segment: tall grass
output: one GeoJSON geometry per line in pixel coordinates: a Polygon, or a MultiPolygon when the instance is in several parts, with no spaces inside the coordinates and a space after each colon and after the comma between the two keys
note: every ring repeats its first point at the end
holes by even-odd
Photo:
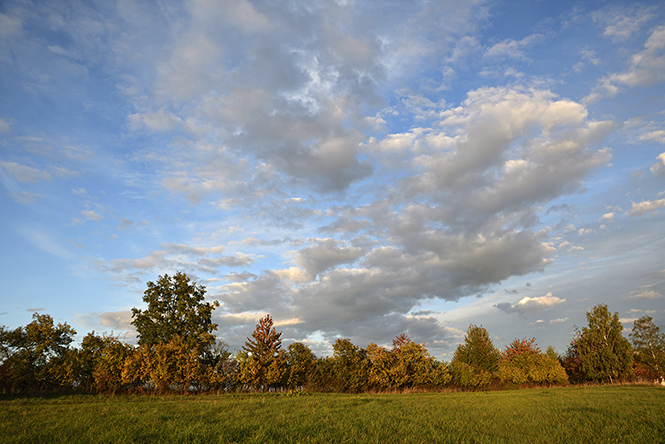
{"type": "Polygon", "coordinates": [[[56,398],[31,398],[0,401],[0,443],[190,443],[432,443],[665,443],[665,388],[641,386],[599,386],[488,392],[366,395],[314,394],[310,396],[286,396],[274,394],[242,394],[183,396],[72,396],[56,398]]]}

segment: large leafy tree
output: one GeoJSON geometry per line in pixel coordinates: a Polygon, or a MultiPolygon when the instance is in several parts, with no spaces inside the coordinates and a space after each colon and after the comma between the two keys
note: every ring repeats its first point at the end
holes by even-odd
{"type": "Polygon", "coordinates": [[[282,385],[285,374],[285,359],[284,352],[281,348],[281,340],[282,332],[277,333],[270,314],[260,319],[251,337],[248,337],[238,356],[240,378],[242,382],[257,389],[264,390],[282,385]]]}
{"type": "Polygon", "coordinates": [[[610,382],[629,376],[632,367],[633,359],[632,349],[629,341],[622,334],[623,330],[618,313],[610,314],[607,305],[601,305],[594,306],[592,311],[586,314],[588,325],[582,329],[581,336],[577,342],[577,350],[580,361],[580,369],[587,379],[598,381],[610,382]]]}
{"type": "Polygon", "coordinates": [[[160,344],[165,344],[174,340],[187,349],[196,349],[201,355],[215,345],[215,337],[212,332],[218,327],[212,321],[212,312],[219,305],[218,301],[211,303],[205,301],[205,287],[196,285],[187,275],[178,271],[172,278],[168,275],[160,276],[156,283],[148,282],[143,299],[149,307],[144,310],[132,308],[133,324],[137,329],[139,346],[151,347],[160,344]]]}
{"type": "Polygon", "coordinates": [[[14,330],[1,329],[0,340],[2,347],[2,359],[0,373],[2,377],[2,389],[7,392],[36,392],[50,390],[72,382],[70,355],[71,350],[68,345],[73,341],[76,331],[66,323],[55,325],[53,318],[47,314],[34,313],[33,321],[24,327],[20,327],[14,330]]]}
{"type": "Polygon", "coordinates": [[[653,319],[649,316],[644,316],[634,321],[634,325],[632,331],[629,336],[633,346],[634,352],[635,360],[639,367],[643,367],[648,376],[659,378],[665,376],[665,334],[661,333],[660,328],[653,323],[653,319]]]}
{"type": "Polygon", "coordinates": [[[338,338],[333,346],[333,360],[332,371],[339,388],[344,391],[359,392],[368,387],[371,363],[368,357],[366,350],[353,344],[349,339],[338,338]]]}
{"type": "Polygon", "coordinates": [[[403,333],[393,339],[393,347],[391,351],[395,358],[395,361],[391,372],[393,381],[396,387],[400,388],[405,387],[420,387],[432,385],[434,381],[433,377],[434,375],[435,362],[434,358],[430,356],[424,344],[419,344],[414,342],[403,333]]]}
{"type": "Polygon", "coordinates": [[[296,342],[289,345],[286,351],[285,356],[287,371],[287,386],[291,388],[303,388],[309,385],[314,373],[316,369],[317,357],[312,353],[311,349],[301,342],[296,342]]]}

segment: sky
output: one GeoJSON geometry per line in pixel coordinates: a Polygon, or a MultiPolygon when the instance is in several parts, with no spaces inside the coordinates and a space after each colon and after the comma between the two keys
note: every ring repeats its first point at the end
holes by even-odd
{"type": "Polygon", "coordinates": [[[131,307],[143,308],[146,283],[181,270],[206,289],[207,299],[221,302],[213,316],[219,338],[237,351],[265,313],[272,316],[285,344],[301,340],[319,356],[330,355],[335,338],[350,338],[356,346],[387,345],[402,332],[440,359],[449,360],[471,324],[485,326],[498,348],[524,336],[564,353],[576,329],[587,325],[585,314],[599,303],[618,313],[628,335],[634,320],[647,315],[665,330],[665,5],[660,1],[352,1],[142,0],[55,1],[5,0],[0,3],[0,278],[0,324],[12,329],[29,323],[36,311],[76,328],[78,341],[88,332],[113,334],[130,343],[137,338],[131,323],[131,307]]]}

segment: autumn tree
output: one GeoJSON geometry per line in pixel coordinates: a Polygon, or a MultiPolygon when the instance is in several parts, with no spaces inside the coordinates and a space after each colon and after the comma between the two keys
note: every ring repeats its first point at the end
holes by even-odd
{"type": "Polygon", "coordinates": [[[248,337],[237,357],[239,368],[239,375],[241,382],[250,386],[264,391],[282,385],[285,373],[284,360],[284,352],[281,348],[281,340],[282,332],[277,333],[273,325],[273,320],[269,314],[260,319],[251,337],[248,337]]]}
{"type": "Polygon", "coordinates": [[[396,387],[400,388],[409,387],[422,387],[434,385],[434,378],[435,360],[429,354],[424,344],[419,344],[414,342],[404,334],[400,334],[393,342],[393,347],[391,352],[395,357],[394,365],[391,372],[393,381],[396,387]]]}
{"type": "Polygon", "coordinates": [[[634,321],[632,332],[629,336],[633,346],[635,360],[638,367],[638,372],[651,379],[662,378],[665,374],[665,334],[661,333],[660,328],[653,323],[653,319],[649,316],[644,316],[634,321]]]}
{"type": "Polygon", "coordinates": [[[574,333],[570,343],[565,353],[560,359],[560,363],[564,368],[568,376],[569,381],[572,383],[579,383],[585,381],[586,378],[581,369],[581,361],[578,349],[578,344],[581,337],[581,333],[578,327],[574,325],[574,333]]]}
{"type": "Polygon", "coordinates": [[[522,339],[516,339],[509,344],[506,349],[499,364],[498,376],[504,381],[516,384],[544,384],[561,383],[567,381],[567,375],[564,369],[559,362],[558,357],[554,357],[551,351],[547,354],[542,353],[540,349],[535,342],[535,338],[526,338],[522,339]]]}
{"type": "Polygon", "coordinates": [[[379,346],[374,343],[370,343],[366,349],[366,356],[370,363],[368,374],[367,388],[382,389],[392,388],[395,384],[393,378],[393,371],[395,364],[396,358],[394,354],[384,347],[379,346]]]}
{"type": "Polygon", "coordinates": [[[623,327],[620,322],[618,312],[611,315],[606,305],[596,305],[591,312],[586,314],[588,326],[583,328],[577,344],[577,351],[579,355],[581,372],[590,380],[611,382],[629,376],[633,361],[632,349],[629,341],[622,335],[623,327]]]}
{"type": "Polygon", "coordinates": [[[79,348],[73,353],[77,368],[77,381],[80,388],[88,392],[105,393],[114,393],[123,388],[122,373],[125,361],[132,347],[123,343],[117,337],[106,335],[96,335],[94,331],[84,337],[79,348]]]}
{"type": "Polygon", "coordinates": [[[454,382],[462,387],[480,387],[488,385],[491,381],[493,375],[498,369],[499,362],[501,358],[501,353],[493,344],[486,329],[481,326],[470,325],[463,343],[458,346],[451,362],[451,370],[454,382]]]}
{"type": "Polygon", "coordinates": [[[1,329],[0,336],[3,359],[0,365],[0,373],[3,377],[2,384],[2,390],[8,393],[18,393],[39,392],[51,390],[65,386],[71,386],[73,378],[69,344],[73,341],[76,331],[66,323],[55,324],[53,318],[47,314],[34,313],[32,322],[23,327],[12,330],[1,329]]]}

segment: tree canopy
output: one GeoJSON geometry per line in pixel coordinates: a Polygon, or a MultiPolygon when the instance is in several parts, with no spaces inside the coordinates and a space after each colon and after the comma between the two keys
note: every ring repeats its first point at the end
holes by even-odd
{"type": "Polygon", "coordinates": [[[653,323],[653,319],[649,316],[645,316],[634,321],[634,326],[632,331],[629,336],[632,342],[635,355],[635,361],[645,367],[650,376],[659,378],[665,376],[665,334],[661,333],[660,328],[653,323]]]}
{"type": "Polygon", "coordinates": [[[581,336],[577,342],[577,351],[580,361],[580,368],[586,377],[591,380],[612,382],[617,379],[628,376],[631,370],[633,358],[630,342],[622,335],[623,327],[619,319],[618,313],[610,314],[607,305],[596,305],[591,312],[586,313],[588,326],[582,328],[581,336]]]}
{"type": "Polygon", "coordinates": [[[184,341],[184,346],[189,349],[195,349],[202,353],[214,345],[215,339],[213,332],[218,326],[212,322],[212,312],[219,305],[218,301],[211,303],[205,301],[205,287],[196,285],[187,275],[178,271],[172,278],[166,274],[159,277],[156,283],[148,282],[143,299],[148,305],[148,309],[142,310],[132,307],[132,324],[136,327],[138,334],[138,345],[143,346],[151,346],[168,343],[179,337],[178,341],[184,341]]]}

